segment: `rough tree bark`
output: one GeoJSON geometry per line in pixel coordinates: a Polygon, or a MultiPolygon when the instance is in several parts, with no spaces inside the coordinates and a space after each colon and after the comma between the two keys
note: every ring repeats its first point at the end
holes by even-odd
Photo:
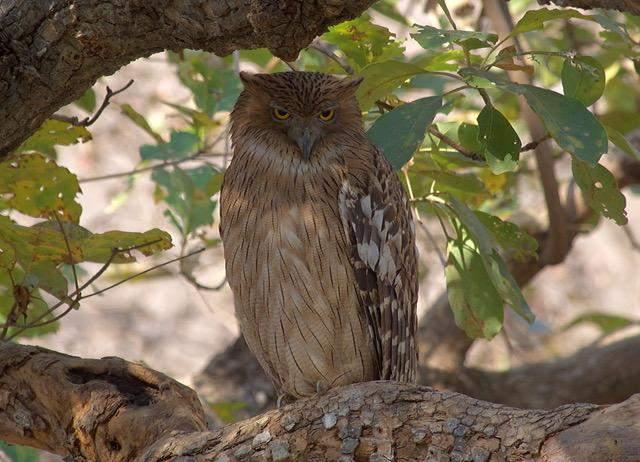
{"type": "Polygon", "coordinates": [[[436,391],[431,388],[390,382],[369,382],[337,389],[214,431],[206,430],[201,406],[192,390],[146,367],[116,358],[97,360],[76,358],[36,347],[0,343],[0,439],[44,449],[68,457],[76,462],[167,461],[305,460],[310,461],[341,460],[371,461],[408,460],[474,460],[541,460],[545,461],[596,460],[633,461],[640,455],[640,394],[612,407],[581,404],[568,405],[552,410],[522,410],[485,402],[454,393],[436,391]]]}
{"type": "Polygon", "coordinates": [[[145,0],[55,0],[39,1],[3,0],[0,4],[0,158],[16,147],[42,124],[56,110],[81,96],[99,77],[112,74],[122,66],[136,59],[164,50],[203,49],[224,56],[237,49],[268,48],[277,56],[287,59],[295,58],[297,53],[330,25],[355,17],[367,8],[375,0],[284,0],[276,2],[269,0],[157,0],[152,2],[145,0]]]}

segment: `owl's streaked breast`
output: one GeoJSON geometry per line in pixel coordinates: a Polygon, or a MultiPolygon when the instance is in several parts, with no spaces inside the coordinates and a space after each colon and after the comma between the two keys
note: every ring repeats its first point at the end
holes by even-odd
{"type": "Polygon", "coordinates": [[[258,143],[238,149],[226,173],[221,196],[221,231],[223,235],[227,274],[235,299],[236,313],[249,346],[282,392],[295,396],[303,396],[315,393],[317,386],[330,386],[376,379],[377,371],[364,312],[360,306],[338,207],[338,197],[344,169],[337,163],[296,162],[271,151],[272,146],[258,143]]]}

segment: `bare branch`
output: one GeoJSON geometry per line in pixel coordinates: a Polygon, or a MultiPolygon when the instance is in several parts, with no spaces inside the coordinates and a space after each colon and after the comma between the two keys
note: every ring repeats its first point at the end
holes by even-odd
{"type": "Polygon", "coordinates": [[[308,47],[321,53],[329,58],[335,62],[348,74],[353,74],[354,70],[345,59],[342,58],[335,54],[335,52],[333,48],[330,44],[319,38],[316,38],[308,47]]]}
{"type": "Polygon", "coordinates": [[[299,51],[330,26],[359,16],[374,0],[336,0],[329,3],[308,0],[275,2],[268,0],[238,0],[216,1],[186,0],[178,2],[163,0],[142,3],[138,0],[124,0],[116,3],[97,0],[52,0],[45,2],[24,2],[9,0],[7,7],[0,8],[0,48],[3,52],[0,70],[0,156],[6,156],[61,107],[79,98],[99,77],[112,74],[127,63],[163,50],[201,49],[225,56],[237,49],[268,48],[277,56],[289,61],[295,59],[299,51]],[[29,31],[50,31],[35,38],[29,31]]]}
{"type": "Polygon", "coordinates": [[[560,7],[570,7],[588,9],[599,9],[597,8],[616,10],[633,14],[640,15],[640,4],[635,0],[538,0],[539,5],[554,4],[560,7]]]}
{"type": "Polygon", "coordinates": [[[106,94],[100,106],[93,116],[80,120],[75,116],[71,117],[59,114],[55,114],[50,117],[52,119],[67,122],[75,126],[87,127],[96,122],[103,112],[109,105],[112,97],[117,95],[127,90],[134,82],[134,80],[130,80],[126,85],[118,90],[114,91],[108,86],[106,88],[106,94]]]}
{"type": "Polygon", "coordinates": [[[477,153],[472,152],[450,138],[440,132],[435,125],[428,126],[428,132],[430,133],[457,151],[461,154],[470,159],[481,162],[485,160],[483,156],[477,153]]]}
{"type": "Polygon", "coordinates": [[[145,270],[125,278],[107,287],[94,292],[88,295],[80,297],[82,301],[83,300],[101,294],[126,282],[160,268],[181,260],[188,258],[192,256],[200,253],[206,250],[206,248],[201,248],[184,255],[182,255],[157,265],[155,265],[145,270]]]}

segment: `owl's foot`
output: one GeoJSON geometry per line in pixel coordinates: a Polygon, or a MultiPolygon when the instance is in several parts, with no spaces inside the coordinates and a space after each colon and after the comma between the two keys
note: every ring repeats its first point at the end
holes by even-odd
{"type": "Polygon", "coordinates": [[[329,386],[323,381],[317,381],[316,384],[316,394],[318,395],[322,395],[326,393],[329,389],[329,386]]]}
{"type": "Polygon", "coordinates": [[[296,400],[292,396],[286,393],[285,393],[278,395],[276,403],[277,410],[284,406],[291,403],[296,400]]]}

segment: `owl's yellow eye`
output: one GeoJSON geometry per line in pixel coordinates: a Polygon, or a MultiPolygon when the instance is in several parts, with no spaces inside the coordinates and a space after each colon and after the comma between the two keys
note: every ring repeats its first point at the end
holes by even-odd
{"type": "Polygon", "coordinates": [[[335,115],[335,110],[333,109],[329,109],[331,110],[326,110],[321,112],[319,115],[320,120],[327,122],[332,120],[333,119],[335,115]]]}
{"type": "Polygon", "coordinates": [[[286,120],[290,117],[290,113],[287,111],[277,108],[273,108],[272,113],[274,118],[278,120],[286,120]]]}

